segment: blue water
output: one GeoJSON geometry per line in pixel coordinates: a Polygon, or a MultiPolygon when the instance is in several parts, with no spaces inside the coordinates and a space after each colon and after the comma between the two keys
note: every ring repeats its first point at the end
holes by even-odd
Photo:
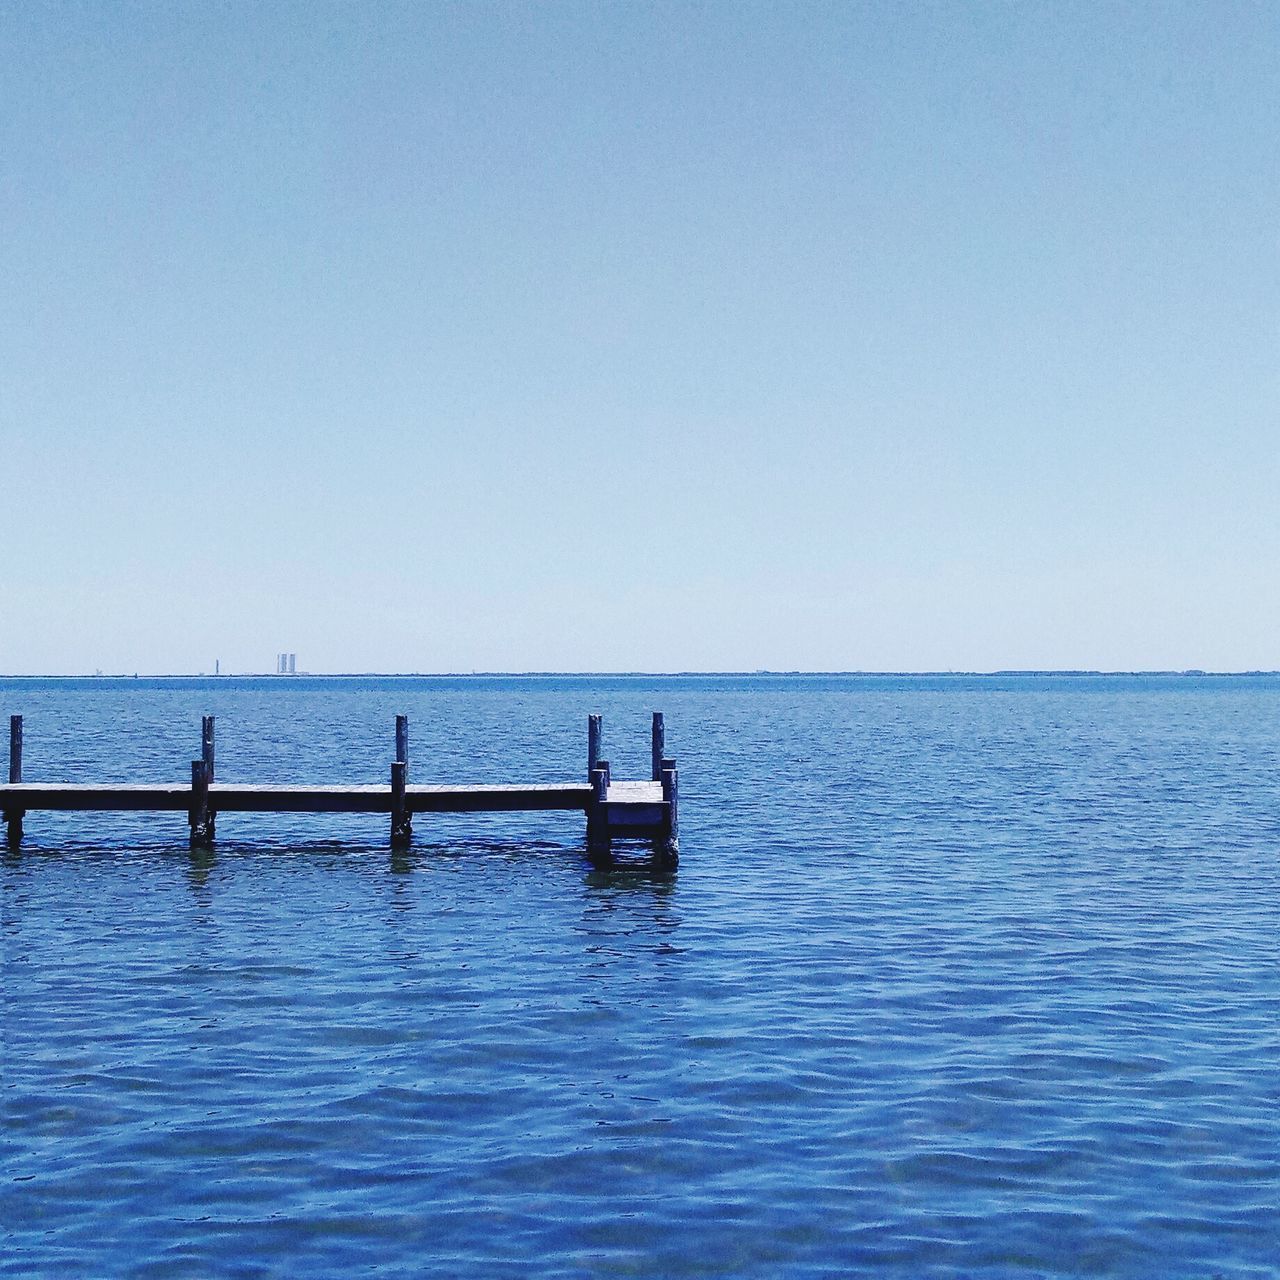
{"type": "Polygon", "coordinates": [[[587,862],[580,814],[418,817],[412,851],[390,855],[383,818],[222,816],[213,854],[189,853],[183,815],[29,815],[23,849],[0,862],[3,943],[1,1273],[18,1276],[974,1276],[1275,1277],[1280,1271],[1280,678],[1134,677],[0,681],[0,712],[26,715],[28,780],[188,778],[202,712],[217,714],[223,780],[385,781],[395,712],[410,714],[416,781],[549,781],[583,776],[586,713],[601,710],[615,776],[646,775],[648,711],[662,708],[681,771],[681,865],[656,872],[640,847],[607,872],[587,862]]]}

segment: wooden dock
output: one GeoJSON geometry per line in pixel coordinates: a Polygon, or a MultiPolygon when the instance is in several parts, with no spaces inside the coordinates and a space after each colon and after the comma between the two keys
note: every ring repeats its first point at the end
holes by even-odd
{"type": "Polygon", "coordinates": [[[585,814],[588,844],[593,855],[607,855],[615,838],[649,840],[662,862],[674,863],[678,856],[678,775],[675,760],[666,756],[664,715],[655,711],[652,721],[652,776],[650,780],[613,781],[608,761],[601,756],[602,724],[600,715],[589,716],[586,781],[519,785],[409,784],[408,717],[396,717],[396,755],[387,785],[261,785],[215,781],[215,723],[212,715],[203,718],[200,758],[191,762],[190,782],[72,784],[23,781],[23,717],[10,717],[9,783],[0,787],[0,802],[10,849],[20,847],[26,814],[41,811],[77,811],[186,812],[193,848],[212,845],[218,813],[364,813],[389,815],[391,847],[403,850],[411,843],[414,817],[419,814],[575,810],[585,814]]]}

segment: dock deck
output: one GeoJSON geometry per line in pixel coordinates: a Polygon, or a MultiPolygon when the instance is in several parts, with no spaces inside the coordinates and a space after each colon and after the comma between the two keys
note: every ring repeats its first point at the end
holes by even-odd
{"type": "Polygon", "coordinates": [[[411,839],[413,818],[420,814],[545,811],[578,811],[586,814],[588,842],[593,851],[607,851],[613,838],[651,839],[665,860],[676,860],[678,833],[677,811],[678,779],[674,760],[665,756],[665,727],[662,713],[654,713],[652,737],[653,780],[612,780],[609,763],[600,757],[601,717],[589,716],[587,781],[528,784],[408,784],[408,718],[396,719],[396,759],[392,764],[389,784],[340,785],[227,783],[214,781],[214,718],[203,717],[201,758],[191,762],[191,782],[125,783],[62,783],[22,781],[23,717],[11,716],[9,784],[0,784],[0,809],[7,823],[9,847],[20,846],[25,814],[42,811],[188,813],[193,846],[213,842],[217,813],[361,813],[390,815],[392,846],[405,847],[411,839]]]}
{"type": "MultiPolygon", "coordinates": [[[[297,813],[391,813],[394,795],[389,785],[320,785],[211,783],[208,789],[209,806],[216,812],[297,813]]],[[[0,807],[33,811],[131,811],[180,812],[192,808],[192,789],[190,783],[118,784],[71,784],[25,783],[0,786],[0,807]]],[[[567,783],[524,785],[417,785],[405,787],[405,800],[410,813],[587,810],[593,793],[590,785],[567,783]]]]}

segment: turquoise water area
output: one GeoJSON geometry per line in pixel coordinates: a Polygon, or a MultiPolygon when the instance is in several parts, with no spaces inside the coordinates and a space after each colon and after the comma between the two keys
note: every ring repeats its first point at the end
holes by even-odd
{"type": "Polygon", "coordinates": [[[681,865],[655,874],[641,851],[612,871],[592,869],[579,814],[419,817],[410,853],[391,855],[383,818],[222,816],[215,851],[191,855],[182,815],[29,815],[23,849],[0,860],[2,963],[0,1272],[7,1276],[752,1277],[1273,1277],[1280,1273],[1280,679],[1161,677],[762,677],[0,681],[0,712],[25,714],[28,780],[184,779],[198,750],[200,714],[218,715],[218,775],[225,780],[384,782],[393,753],[392,716],[409,713],[416,781],[552,781],[583,776],[586,713],[601,711],[615,777],[646,776],[649,710],[663,709],[681,772],[681,865]]]}

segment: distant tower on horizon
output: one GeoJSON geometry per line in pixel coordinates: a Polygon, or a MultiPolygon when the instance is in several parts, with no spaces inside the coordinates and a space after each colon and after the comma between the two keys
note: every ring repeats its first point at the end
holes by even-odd
{"type": "Polygon", "coordinates": [[[277,661],[276,674],[280,675],[287,674],[296,674],[296,653],[281,652],[277,654],[277,661]]]}

